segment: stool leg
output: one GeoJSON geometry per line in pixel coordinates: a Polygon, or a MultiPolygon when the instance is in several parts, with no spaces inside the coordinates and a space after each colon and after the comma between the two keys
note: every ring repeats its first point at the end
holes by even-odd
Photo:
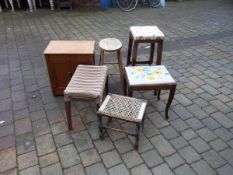
{"type": "Polygon", "coordinates": [[[71,108],[70,101],[65,101],[65,107],[67,119],[68,127],[69,130],[72,130],[72,125],[71,112],[71,108]]]}
{"type": "Polygon", "coordinates": [[[163,40],[159,40],[158,43],[157,50],[157,54],[156,65],[161,65],[162,58],[163,46],[163,40]]]}
{"type": "Polygon", "coordinates": [[[102,115],[98,114],[97,113],[98,120],[98,124],[100,135],[100,139],[103,140],[104,138],[102,126],[102,115]]]}
{"type": "Polygon", "coordinates": [[[133,48],[132,61],[132,66],[135,66],[137,57],[138,43],[139,42],[134,41],[133,44],[133,48]]]}
{"type": "Polygon", "coordinates": [[[130,57],[131,58],[132,44],[133,40],[130,33],[129,32],[129,37],[128,50],[127,58],[127,62],[126,66],[130,65],[131,63],[130,57]]]}
{"type": "Polygon", "coordinates": [[[99,65],[103,65],[104,61],[104,52],[101,48],[100,56],[99,65]]]}
{"type": "Polygon", "coordinates": [[[123,89],[123,91],[125,86],[124,81],[124,74],[122,61],[121,56],[120,50],[118,50],[117,53],[118,64],[120,73],[120,76],[122,84],[123,89]]]}
{"type": "Polygon", "coordinates": [[[137,150],[138,150],[139,139],[140,133],[140,129],[141,125],[142,124],[138,123],[136,125],[136,134],[135,135],[136,139],[134,148],[137,150]]]}
{"type": "Polygon", "coordinates": [[[106,96],[108,93],[108,80],[109,82],[108,78],[109,80],[108,76],[108,74],[106,80],[105,88],[106,96]]]}
{"type": "Polygon", "coordinates": [[[149,64],[150,66],[153,62],[154,53],[155,43],[151,43],[150,51],[150,55],[149,64]]]}
{"type": "Polygon", "coordinates": [[[168,100],[165,111],[165,115],[166,119],[170,118],[168,116],[168,111],[171,104],[173,100],[176,88],[176,85],[175,85],[171,87],[168,100]]]}

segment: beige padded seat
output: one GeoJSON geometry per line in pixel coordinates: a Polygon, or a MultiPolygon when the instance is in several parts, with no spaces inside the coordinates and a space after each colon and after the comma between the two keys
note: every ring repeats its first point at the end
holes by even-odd
{"type": "MultiPolygon", "coordinates": [[[[129,97],[121,96],[122,95],[108,94],[98,111],[97,114],[99,120],[99,124],[100,136],[103,140],[104,136],[104,130],[108,129],[112,129],[114,130],[123,132],[132,135],[136,137],[135,149],[138,149],[139,136],[140,132],[141,125],[143,125],[144,117],[144,115],[147,103],[145,100],[137,99],[129,97]],[[130,132],[124,131],[120,129],[110,127],[107,125],[102,124],[102,116],[108,117],[110,122],[114,118],[116,119],[123,120],[129,122],[136,123],[137,128],[135,132],[130,132]]],[[[111,123],[109,122],[108,122],[109,125],[111,123]]]]}
{"type": "Polygon", "coordinates": [[[99,107],[103,97],[103,92],[106,84],[107,78],[107,66],[82,65],[79,65],[76,70],[71,79],[69,83],[64,91],[64,98],[66,110],[68,125],[68,127],[71,131],[72,127],[71,114],[70,103],[71,99],[74,99],[84,101],[88,101],[93,102],[97,104],[97,107],[99,107]]]}
{"type": "Polygon", "coordinates": [[[129,30],[129,42],[128,47],[127,62],[127,66],[132,64],[134,66],[137,64],[147,64],[151,65],[153,63],[153,59],[154,55],[155,44],[157,44],[157,52],[156,65],[161,65],[163,46],[163,40],[165,36],[163,32],[156,26],[131,26],[129,30]],[[147,43],[151,45],[150,48],[150,53],[149,60],[139,61],[137,61],[137,59],[138,45],[141,43],[147,43]]]}

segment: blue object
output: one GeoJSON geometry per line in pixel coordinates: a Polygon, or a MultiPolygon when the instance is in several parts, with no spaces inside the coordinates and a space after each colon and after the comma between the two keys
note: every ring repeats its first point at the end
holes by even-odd
{"type": "Polygon", "coordinates": [[[160,5],[161,7],[165,7],[165,0],[160,0],[160,5]]]}
{"type": "Polygon", "coordinates": [[[101,0],[100,4],[102,8],[105,8],[106,9],[111,7],[111,0],[101,0]]]}

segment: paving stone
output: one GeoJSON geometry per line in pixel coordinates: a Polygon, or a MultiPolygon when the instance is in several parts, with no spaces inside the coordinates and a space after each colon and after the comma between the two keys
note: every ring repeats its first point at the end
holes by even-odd
{"type": "Polygon", "coordinates": [[[204,125],[200,122],[201,121],[196,118],[191,118],[187,120],[186,119],[186,123],[194,130],[196,130],[204,127],[204,125]]]}
{"type": "Polygon", "coordinates": [[[180,134],[184,137],[182,138],[185,138],[187,140],[193,139],[193,138],[197,137],[197,135],[192,129],[188,129],[184,131],[180,134]]]}
{"type": "Polygon", "coordinates": [[[174,170],[175,174],[178,175],[188,175],[186,174],[192,175],[196,175],[196,174],[191,168],[189,165],[185,164],[185,165],[179,167],[174,170]]]}
{"type": "Polygon", "coordinates": [[[101,160],[96,150],[95,149],[91,149],[86,151],[85,151],[81,153],[80,152],[80,156],[82,160],[82,162],[84,166],[85,167],[100,161],[101,160]]]}
{"type": "Polygon", "coordinates": [[[181,117],[183,119],[187,119],[192,117],[193,115],[187,110],[186,109],[186,108],[181,105],[175,105],[177,106],[173,107],[173,111],[174,109],[175,113],[177,113],[177,115],[181,117]]]}
{"type": "Polygon", "coordinates": [[[154,136],[151,140],[152,143],[158,151],[162,156],[167,156],[172,154],[176,151],[175,150],[171,145],[162,135],[157,135],[159,136],[154,136]]]}
{"type": "Polygon", "coordinates": [[[189,128],[187,124],[182,120],[180,119],[176,119],[178,120],[171,121],[171,125],[173,125],[173,128],[174,126],[177,131],[182,131],[188,128],[189,128]]]}
{"type": "Polygon", "coordinates": [[[77,175],[78,172],[78,175],[85,175],[85,172],[81,164],[74,166],[64,170],[64,175],[77,175]]]}
{"type": "Polygon", "coordinates": [[[151,121],[150,121],[145,118],[144,125],[145,126],[147,127],[144,127],[143,132],[145,135],[145,136],[149,138],[159,134],[160,133],[158,129],[153,125],[151,121]]]}
{"type": "Polygon", "coordinates": [[[56,175],[54,174],[59,175],[63,175],[62,169],[60,164],[58,163],[56,164],[54,164],[41,169],[41,171],[42,175],[56,175]]]}
{"type": "Polygon", "coordinates": [[[38,110],[40,111],[31,112],[30,115],[32,121],[38,120],[39,119],[46,118],[46,114],[44,110],[38,110]]]}
{"type": "Polygon", "coordinates": [[[233,165],[233,149],[229,148],[227,149],[223,150],[225,151],[220,152],[221,156],[226,160],[227,160],[227,162],[231,164],[232,167],[233,165]]]}
{"type": "Polygon", "coordinates": [[[224,128],[219,128],[215,130],[214,129],[214,133],[220,138],[224,141],[227,141],[233,138],[233,134],[226,129],[224,128]]]}
{"type": "Polygon", "coordinates": [[[0,121],[4,121],[5,122],[0,124],[1,127],[5,125],[9,124],[13,122],[13,112],[11,111],[6,111],[4,112],[0,112],[0,121]]]}
{"type": "Polygon", "coordinates": [[[3,173],[0,174],[3,175],[17,175],[17,169],[15,168],[16,169],[12,169],[7,171],[3,173]]]}
{"type": "Polygon", "coordinates": [[[217,170],[219,174],[220,175],[232,175],[233,170],[232,166],[231,166],[228,164],[227,164],[223,166],[217,169],[217,170]]]}
{"type": "Polygon", "coordinates": [[[220,111],[224,113],[228,113],[232,111],[231,108],[230,108],[226,105],[220,101],[216,100],[214,100],[209,103],[211,104],[215,107],[220,111]]]}
{"type": "Polygon", "coordinates": [[[77,153],[77,151],[74,145],[72,144],[68,145],[58,148],[58,152],[61,162],[63,168],[67,168],[77,164],[80,163],[80,159],[77,153]]]}
{"type": "Polygon", "coordinates": [[[14,120],[20,120],[18,119],[28,118],[29,117],[29,113],[28,109],[20,109],[22,110],[15,111],[14,114],[14,120]]]}
{"type": "MultiPolygon", "coordinates": [[[[107,175],[106,169],[104,168],[103,164],[99,163],[92,165],[86,168],[86,174],[89,175],[107,175]]],[[[117,173],[117,170],[119,173],[119,171],[121,172],[122,170],[124,175],[125,171],[124,172],[122,167],[118,167],[120,168],[116,168],[113,170],[111,170],[115,173],[117,173]]],[[[119,174],[121,174],[120,172],[119,174]]]]}
{"type": "Polygon", "coordinates": [[[182,138],[184,137],[179,137],[177,138],[176,138],[170,141],[175,148],[178,149],[182,148],[188,145],[188,142],[184,139],[182,138]]]}
{"type": "Polygon", "coordinates": [[[217,150],[217,152],[222,150],[228,147],[226,143],[225,143],[221,140],[220,139],[216,139],[216,140],[210,142],[209,145],[213,147],[215,150],[216,152],[217,150]]]}
{"type": "Polygon", "coordinates": [[[210,149],[210,146],[203,140],[199,137],[198,137],[196,138],[195,138],[189,141],[189,142],[192,146],[198,153],[202,153],[210,149]]]}
{"type": "Polygon", "coordinates": [[[192,163],[202,158],[200,156],[191,146],[187,146],[187,147],[180,149],[179,152],[184,159],[189,163],[192,163]]]}
{"type": "Polygon", "coordinates": [[[168,121],[164,119],[165,118],[161,116],[160,113],[156,112],[149,114],[148,117],[157,128],[161,128],[166,126],[169,125],[168,121]]]}
{"type": "Polygon", "coordinates": [[[113,144],[109,138],[105,138],[104,140],[100,140],[100,139],[94,142],[95,145],[99,153],[102,153],[113,149],[114,148],[113,144]]]}
{"type": "Polygon", "coordinates": [[[137,151],[132,151],[130,152],[129,152],[125,154],[122,155],[122,158],[125,163],[129,169],[133,167],[142,163],[143,161],[137,151]]]}
{"type": "Polygon", "coordinates": [[[59,160],[57,153],[58,152],[52,152],[54,153],[50,153],[46,155],[39,157],[39,161],[40,165],[41,168],[54,164],[58,162],[59,160]]]}
{"type": "Polygon", "coordinates": [[[101,157],[106,167],[109,168],[118,164],[122,162],[122,161],[119,155],[116,150],[112,150],[114,151],[110,151],[102,154],[101,157]]]}
{"type": "Polygon", "coordinates": [[[52,110],[50,110],[46,112],[47,116],[48,119],[50,124],[52,124],[63,121],[64,119],[64,118],[60,110],[61,109],[56,109],[56,108],[52,110]]]}
{"type": "Polygon", "coordinates": [[[5,171],[9,170],[16,167],[16,151],[14,147],[12,148],[11,148],[0,151],[0,158],[1,156],[0,163],[0,173],[4,172],[5,171]]]}
{"type": "Polygon", "coordinates": [[[152,173],[151,172],[145,164],[141,164],[143,165],[140,165],[136,167],[131,169],[131,174],[134,175],[152,175],[152,173]]]}
{"type": "Polygon", "coordinates": [[[36,175],[40,175],[40,170],[38,165],[31,167],[23,170],[19,172],[19,175],[33,175],[31,174],[36,175]]]}
{"type": "Polygon", "coordinates": [[[54,140],[57,147],[61,147],[68,144],[72,143],[73,141],[69,133],[65,132],[66,133],[62,133],[54,136],[54,140]]]}
{"type": "Polygon", "coordinates": [[[26,119],[23,119],[15,121],[15,134],[18,135],[27,133],[32,131],[31,120],[28,118],[24,118],[26,119]]]}
{"type": "Polygon", "coordinates": [[[204,140],[208,142],[217,138],[217,136],[211,131],[207,128],[203,128],[201,129],[197,131],[196,131],[204,140]]]}
{"type": "Polygon", "coordinates": [[[191,165],[194,170],[199,174],[208,175],[215,175],[216,173],[208,164],[206,161],[202,160],[201,160],[197,162],[192,164],[193,165],[191,165]]]}
{"type": "MultiPolygon", "coordinates": [[[[150,150],[154,147],[153,146],[149,140],[149,139],[146,138],[142,132],[140,135],[139,143],[139,147],[137,151],[140,153],[144,152],[148,150],[150,150]]],[[[133,136],[129,136],[129,138],[132,144],[134,145],[135,143],[135,137],[133,136]]]]}
{"type": "Polygon", "coordinates": [[[76,147],[79,152],[84,151],[88,149],[93,147],[93,145],[90,137],[88,133],[86,132],[88,131],[81,131],[83,132],[79,132],[72,135],[72,137],[74,141],[76,147]]]}
{"type": "Polygon", "coordinates": [[[0,139],[0,150],[1,150],[15,146],[15,137],[12,135],[8,135],[10,136],[2,137],[0,139]]]}
{"type": "Polygon", "coordinates": [[[174,174],[168,166],[168,165],[164,163],[152,169],[153,174],[156,175],[164,175],[162,174],[170,175],[174,175],[174,174]]]}
{"type": "Polygon", "coordinates": [[[31,133],[26,133],[28,134],[21,135],[16,137],[16,143],[17,153],[20,154],[21,154],[33,151],[34,149],[35,151],[35,145],[33,137],[31,133]]]}
{"type": "Polygon", "coordinates": [[[184,106],[187,106],[192,104],[192,101],[187,98],[182,94],[176,94],[175,97],[176,100],[184,106]]]}
{"type": "Polygon", "coordinates": [[[151,150],[146,152],[145,152],[141,154],[142,157],[147,165],[148,166],[151,168],[162,163],[163,161],[163,160],[156,150],[151,150]]]}
{"type": "Polygon", "coordinates": [[[55,151],[56,148],[55,147],[53,139],[51,134],[47,134],[36,138],[37,151],[39,156],[41,156],[55,151]]]}
{"type": "Polygon", "coordinates": [[[166,126],[168,127],[165,127],[160,130],[162,134],[167,138],[165,139],[170,139],[168,140],[175,138],[179,136],[178,132],[171,126],[166,126]]]}
{"type": "Polygon", "coordinates": [[[193,115],[199,119],[202,119],[208,117],[208,114],[197,105],[195,104],[192,105],[187,107],[187,108],[193,115]]]}
{"type": "Polygon", "coordinates": [[[49,124],[46,118],[44,118],[34,121],[32,125],[33,125],[33,132],[36,137],[39,136],[46,134],[50,132],[51,132],[50,129],[49,124]]]}
{"type": "Polygon", "coordinates": [[[202,120],[202,122],[211,130],[213,130],[220,127],[221,125],[215,120],[211,117],[209,117],[202,120]]]}
{"type": "Polygon", "coordinates": [[[170,167],[172,169],[173,169],[185,163],[184,159],[178,154],[176,153],[172,155],[165,158],[165,160],[170,167]]]}
{"type": "Polygon", "coordinates": [[[38,164],[38,159],[35,151],[31,151],[33,152],[26,153],[19,156],[18,156],[17,160],[18,158],[18,169],[20,170],[33,166],[38,164]]]}
{"type": "Polygon", "coordinates": [[[202,85],[201,88],[202,88],[209,93],[213,95],[215,95],[219,94],[219,91],[214,88],[211,86],[207,84],[206,85],[202,85]]]}
{"type": "Polygon", "coordinates": [[[217,113],[212,114],[213,118],[219,122],[222,126],[226,128],[230,128],[233,127],[233,121],[227,117],[227,116],[220,112],[215,112],[217,113]]]}
{"type": "Polygon", "coordinates": [[[126,139],[122,139],[118,140],[114,143],[116,147],[120,154],[121,152],[121,154],[124,153],[125,153],[129,151],[134,149],[133,145],[131,143],[128,138],[124,138],[126,139]]]}
{"type": "Polygon", "coordinates": [[[65,132],[68,130],[66,122],[62,121],[64,122],[59,122],[51,125],[51,129],[53,134],[54,135],[65,132]]]}
{"type": "Polygon", "coordinates": [[[14,131],[14,129],[12,125],[13,124],[7,124],[9,125],[5,125],[1,127],[0,128],[0,137],[8,136],[9,135],[13,135],[14,131]]]}
{"type": "Polygon", "coordinates": [[[225,164],[226,162],[218,153],[213,150],[211,150],[202,154],[203,158],[214,168],[217,168],[225,164]]]}
{"type": "Polygon", "coordinates": [[[217,99],[224,103],[231,101],[231,98],[230,98],[224,94],[220,94],[214,97],[218,98],[217,99]]]}

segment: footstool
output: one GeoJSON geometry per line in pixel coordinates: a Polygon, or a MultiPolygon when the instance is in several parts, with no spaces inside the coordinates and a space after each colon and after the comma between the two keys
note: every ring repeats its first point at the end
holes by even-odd
{"type": "Polygon", "coordinates": [[[72,130],[71,108],[71,107],[70,103],[72,99],[75,99],[81,101],[85,101],[92,102],[96,103],[98,109],[102,101],[103,96],[103,92],[106,85],[106,94],[108,90],[107,77],[107,67],[105,66],[82,65],[79,65],[76,70],[71,79],[69,83],[64,91],[64,95],[65,107],[68,125],[68,130],[72,130]]]}
{"type": "Polygon", "coordinates": [[[112,94],[108,94],[98,111],[97,114],[99,124],[100,138],[102,139],[104,138],[104,134],[106,131],[106,129],[110,129],[126,133],[136,137],[135,148],[136,149],[138,149],[138,145],[141,126],[143,126],[144,117],[144,113],[146,108],[147,102],[144,100],[137,99],[118,95],[112,94]],[[136,132],[130,132],[115,128],[110,127],[109,125],[112,119],[116,119],[123,120],[129,122],[135,123],[136,125],[136,132]],[[108,124],[103,124],[102,121],[102,116],[104,116],[108,118],[109,119],[107,123],[108,124]]]}
{"type": "Polygon", "coordinates": [[[160,65],[162,60],[163,42],[164,35],[162,31],[156,26],[132,26],[130,27],[129,36],[128,52],[127,59],[127,66],[132,64],[134,67],[137,63],[142,64],[147,64],[151,65],[153,62],[154,53],[155,43],[157,43],[157,54],[156,65],[160,65]],[[150,56],[149,60],[143,61],[137,61],[137,55],[138,45],[141,43],[150,43],[151,45],[150,52],[150,56]],[[131,59],[131,55],[132,53],[132,57],[131,59]]]}

